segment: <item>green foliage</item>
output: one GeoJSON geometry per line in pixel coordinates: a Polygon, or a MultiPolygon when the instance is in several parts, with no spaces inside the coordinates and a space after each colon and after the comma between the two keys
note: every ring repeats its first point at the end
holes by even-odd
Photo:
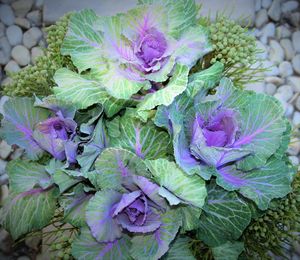
{"type": "Polygon", "coordinates": [[[247,259],[273,259],[269,254],[271,251],[274,255],[281,256],[285,256],[286,254],[283,244],[291,245],[292,242],[299,241],[300,239],[296,232],[300,232],[300,225],[299,221],[300,215],[300,173],[299,171],[295,178],[293,184],[293,191],[284,198],[276,201],[275,207],[269,210],[258,218],[253,220],[246,230],[243,236],[243,239],[245,243],[245,255],[247,259]]]}
{"type": "Polygon", "coordinates": [[[67,56],[63,56],[60,52],[61,46],[68,27],[68,23],[70,15],[68,14],[60,19],[56,24],[49,27],[46,30],[48,34],[47,39],[48,47],[44,51],[44,55],[37,58],[35,65],[30,65],[26,67],[20,71],[14,74],[10,75],[14,82],[10,85],[4,86],[3,94],[10,96],[31,96],[34,94],[44,96],[48,95],[52,93],[52,88],[55,84],[53,78],[53,76],[56,70],[62,67],[66,67],[74,71],[74,67],[69,57],[67,56]]]}

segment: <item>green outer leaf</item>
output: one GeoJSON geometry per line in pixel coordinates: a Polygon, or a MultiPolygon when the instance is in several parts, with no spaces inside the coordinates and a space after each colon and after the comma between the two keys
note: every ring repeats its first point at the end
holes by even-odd
{"type": "Polygon", "coordinates": [[[134,259],[141,260],[156,260],[160,258],[168,251],[170,243],[172,242],[176,235],[178,231],[181,224],[181,220],[177,213],[178,212],[174,210],[170,210],[161,216],[162,226],[152,234],[144,235],[146,234],[140,235],[135,235],[132,239],[132,243],[131,254],[134,259]]]}
{"type": "Polygon", "coordinates": [[[81,229],[81,233],[79,237],[73,242],[72,247],[72,254],[76,259],[81,260],[130,260],[132,259],[129,254],[131,241],[129,237],[125,235],[120,239],[112,243],[98,243],[92,236],[90,231],[87,227],[81,229]]]}
{"type": "Polygon", "coordinates": [[[93,80],[71,71],[65,68],[62,68],[55,72],[54,79],[58,86],[53,89],[54,92],[57,98],[63,100],[63,101],[72,103],[77,109],[84,109],[96,103],[100,103],[103,105],[105,112],[109,117],[120,111],[126,102],[123,100],[117,100],[112,97],[110,97],[104,88],[98,80],[93,80]]]}
{"type": "Polygon", "coordinates": [[[178,208],[179,213],[182,214],[182,218],[183,224],[182,223],[181,233],[183,233],[187,231],[191,231],[196,229],[199,227],[200,217],[202,210],[198,208],[196,208],[189,206],[180,206],[182,207],[178,208]]]}
{"type": "Polygon", "coordinates": [[[204,205],[207,194],[205,185],[205,181],[198,176],[197,175],[191,176],[186,175],[174,162],[171,162],[166,159],[158,159],[156,160],[149,160],[145,161],[146,164],[150,171],[153,175],[155,179],[160,185],[168,190],[185,203],[187,203],[200,208],[204,205]]]}
{"type": "Polygon", "coordinates": [[[61,52],[64,55],[70,55],[74,64],[78,68],[79,72],[86,70],[86,69],[95,67],[102,62],[101,56],[102,44],[101,45],[103,36],[96,26],[98,19],[99,19],[93,10],[86,9],[79,12],[72,14],[69,21],[69,28],[62,45],[61,52]]]}
{"type": "Polygon", "coordinates": [[[188,84],[187,88],[185,92],[188,96],[193,97],[195,97],[198,92],[204,88],[208,90],[216,86],[216,85],[220,80],[223,74],[224,66],[221,62],[217,62],[214,64],[206,69],[190,75],[188,84]]]}
{"type": "Polygon", "coordinates": [[[191,241],[192,240],[188,237],[180,236],[171,244],[171,248],[170,249],[167,253],[162,259],[163,260],[195,260],[195,258],[189,248],[189,244],[191,241]]]}
{"type": "Polygon", "coordinates": [[[94,167],[94,163],[97,158],[101,153],[103,149],[107,146],[109,141],[108,138],[107,131],[104,123],[104,121],[102,116],[98,121],[91,136],[92,136],[88,143],[84,145],[84,149],[82,154],[77,156],[77,158],[76,158],[78,162],[81,167],[81,171],[83,172],[87,172],[92,168],[94,167]]]}
{"type": "Polygon", "coordinates": [[[260,210],[266,210],[268,207],[271,200],[275,198],[281,198],[288,194],[292,190],[291,187],[292,178],[291,177],[295,170],[284,158],[282,160],[272,157],[263,167],[246,172],[237,170],[234,166],[229,166],[217,172],[217,184],[227,190],[237,190],[244,196],[254,201],[260,210]]]}
{"type": "Polygon", "coordinates": [[[189,28],[194,25],[195,25],[197,17],[199,10],[196,5],[194,0],[177,0],[175,1],[169,0],[165,1],[160,1],[165,3],[166,7],[168,20],[169,30],[170,34],[174,37],[177,38],[184,32],[189,28]]]}
{"type": "Polygon", "coordinates": [[[116,221],[112,216],[112,212],[113,206],[121,200],[122,194],[115,191],[109,190],[104,191],[98,191],[93,198],[90,199],[86,207],[86,220],[91,230],[93,237],[99,242],[111,242],[121,237],[122,235],[122,230],[116,221]]]}
{"type": "Polygon", "coordinates": [[[208,187],[208,199],[200,217],[200,227],[197,231],[197,237],[209,246],[218,246],[230,240],[237,240],[251,221],[251,211],[246,203],[234,192],[230,192],[226,191],[212,183],[208,187]]]}
{"type": "Polygon", "coordinates": [[[57,184],[59,187],[60,193],[63,193],[73,186],[81,181],[81,179],[77,179],[71,176],[70,176],[63,171],[61,170],[56,170],[56,171],[53,176],[53,179],[56,185],[57,184]]]}
{"type": "Polygon", "coordinates": [[[176,57],[176,62],[180,64],[188,66],[188,68],[192,68],[203,56],[212,51],[212,46],[209,40],[208,30],[199,25],[192,27],[188,28],[185,32],[183,32],[179,39],[177,43],[178,49],[177,47],[173,55],[176,57]]]}
{"type": "Polygon", "coordinates": [[[72,225],[78,227],[86,226],[87,225],[85,216],[86,206],[92,196],[91,194],[88,194],[84,192],[84,185],[80,184],[74,188],[74,195],[66,194],[60,197],[60,201],[59,202],[62,207],[63,207],[64,211],[64,221],[71,224],[72,225]]]}
{"type": "Polygon", "coordinates": [[[5,102],[3,107],[4,111],[4,119],[2,122],[1,134],[2,138],[6,140],[9,145],[16,144],[21,147],[25,149],[28,157],[32,160],[36,160],[40,158],[43,152],[39,146],[32,138],[33,131],[36,124],[47,119],[50,114],[46,109],[34,107],[34,102],[33,98],[23,97],[14,97],[5,102]]]}
{"type": "MultiPolygon", "coordinates": [[[[163,105],[167,106],[171,104],[175,98],[177,96],[183,92],[186,88],[188,80],[188,76],[189,70],[187,66],[185,66],[177,64],[175,68],[175,70],[171,79],[167,86],[157,92],[146,95],[144,99],[138,106],[138,108],[137,113],[143,115],[143,112],[146,111],[150,110],[156,107],[156,106],[163,105]]],[[[142,119],[145,120],[145,118],[142,119]]]]}
{"type": "Polygon", "coordinates": [[[241,111],[241,116],[245,121],[245,123],[241,125],[241,136],[250,136],[255,134],[250,143],[242,146],[242,148],[254,150],[254,155],[247,157],[238,164],[238,167],[247,170],[249,170],[265,164],[269,157],[275,153],[281,145],[283,136],[287,129],[284,116],[284,112],[282,107],[278,100],[273,97],[261,94],[257,94],[251,98],[247,108],[241,111]]]}
{"type": "Polygon", "coordinates": [[[221,245],[217,247],[213,247],[212,250],[213,255],[215,260],[237,260],[240,254],[243,252],[244,248],[244,243],[242,242],[228,242],[226,243],[221,245]]]}
{"type": "Polygon", "coordinates": [[[57,191],[55,187],[49,190],[44,190],[44,192],[41,188],[37,188],[17,195],[12,193],[5,202],[4,206],[1,210],[1,223],[6,230],[8,230],[14,240],[27,233],[32,231],[41,229],[49,223],[54,215],[56,207],[56,199],[57,191]]]}
{"type": "Polygon", "coordinates": [[[141,159],[131,152],[123,149],[117,148],[106,148],[101,154],[98,158],[95,163],[96,172],[90,175],[93,180],[94,185],[100,189],[113,189],[122,191],[123,187],[121,186],[122,176],[126,177],[129,174],[134,174],[149,177],[149,173],[147,172],[146,167],[144,163],[141,159]]]}
{"type": "Polygon", "coordinates": [[[37,185],[42,188],[46,188],[53,183],[52,182],[49,175],[46,171],[44,166],[37,163],[22,160],[16,159],[18,160],[13,160],[9,162],[6,169],[9,177],[10,191],[14,193],[20,193],[29,190],[33,188],[37,185]]]}
{"type": "Polygon", "coordinates": [[[110,142],[111,146],[118,147],[129,150],[134,153],[138,156],[142,158],[150,159],[154,159],[164,157],[167,155],[167,150],[170,142],[170,138],[168,134],[155,126],[151,121],[144,123],[126,114],[122,117],[118,118],[113,121],[113,127],[109,127],[108,134],[113,136],[117,131],[119,135],[116,139],[112,137],[110,142]]]}
{"type": "Polygon", "coordinates": [[[117,64],[109,63],[107,63],[106,66],[105,71],[103,71],[99,72],[99,77],[102,84],[105,88],[108,94],[115,98],[120,99],[126,99],[124,100],[130,99],[133,94],[137,93],[140,89],[144,88],[148,88],[151,86],[150,85],[149,81],[145,81],[139,82],[125,77],[126,72],[124,70],[122,73],[121,68],[117,68],[117,64]]]}

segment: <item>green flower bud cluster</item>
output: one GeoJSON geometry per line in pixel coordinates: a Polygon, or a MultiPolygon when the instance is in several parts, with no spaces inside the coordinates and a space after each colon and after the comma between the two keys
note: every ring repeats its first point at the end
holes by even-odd
{"type": "Polygon", "coordinates": [[[252,222],[245,232],[243,239],[245,243],[246,255],[248,259],[272,259],[269,254],[270,251],[275,255],[280,256],[284,256],[283,242],[290,245],[296,241],[300,242],[300,238],[297,234],[300,230],[299,219],[300,221],[300,171],[296,176],[293,183],[293,191],[284,198],[277,201],[276,208],[274,209],[270,209],[262,216],[252,222]]]}
{"type": "Polygon", "coordinates": [[[46,29],[47,33],[48,33],[47,38],[48,48],[44,50],[44,55],[37,58],[35,65],[30,65],[24,68],[20,71],[14,74],[10,75],[13,80],[13,83],[4,87],[3,91],[5,95],[14,96],[31,96],[34,94],[43,96],[51,94],[51,89],[54,85],[53,76],[56,70],[62,67],[67,67],[73,69],[75,69],[69,57],[63,56],[61,55],[60,50],[63,40],[67,30],[70,15],[65,15],[55,24],[46,29]]]}
{"type": "Polygon", "coordinates": [[[51,248],[50,246],[51,252],[51,259],[55,259],[64,260],[74,259],[71,254],[71,246],[73,242],[73,238],[70,238],[66,236],[62,236],[59,240],[52,243],[51,248]]]}
{"type": "Polygon", "coordinates": [[[256,59],[256,42],[255,37],[249,34],[247,28],[243,28],[235,22],[223,16],[219,16],[216,18],[216,22],[210,24],[209,28],[211,36],[211,40],[213,45],[213,50],[214,52],[210,62],[213,64],[217,61],[221,62],[227,67],[238,64],[246,65],[255,63],[256,59]]]}

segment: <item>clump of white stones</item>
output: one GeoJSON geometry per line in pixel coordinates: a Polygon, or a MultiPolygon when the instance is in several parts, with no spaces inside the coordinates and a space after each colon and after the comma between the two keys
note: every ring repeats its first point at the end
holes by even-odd
{"type": "MultiPolygon", "coordinates": [[[[254,32],[257,39],[257,45],[262,51],[260,57],[263,61],[263,66],[269,70],[263,73],[264,81],[247,86],[247,88],[258,92],[266,93],[275,97],[280,101],[284,108],[286,115],[291,121],[295,131],[299,130],[300,122],[300,2],[296,0],[255,0],[256,13],[255,22],[255,28],[254,32]]],[[[291,160],[295,165],[299,165],[300,142],[298,137],[294,137],[291,143],[288,151],[291,160]]]]}
{"type": "Polygon", "coordinates": [[[17,72],[22,68],[30,64],[34,64],[36,57],[43,54],[42,48],[45,47],[45,43],[42,30],[41,31],[42,23],[42,11],[43,1],[39,0],[18,0],[14,1],[8,0],[1,0],[0,7],[0,82],[2,79],[2,85],[10,83],[11,79],[6,76],[10,73],[17,72]]]}

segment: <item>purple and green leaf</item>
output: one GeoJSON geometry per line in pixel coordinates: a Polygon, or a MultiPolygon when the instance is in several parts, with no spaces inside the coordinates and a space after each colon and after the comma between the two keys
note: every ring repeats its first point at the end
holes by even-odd
{"type": "Polygon", "coordinates": [[[72,254],[76,259],[81,260],[109,260],[113,259],[124,260],[133,260],[129,253],[131,244],[130,239],[127,235],[123,235],[122,238],[106,243],[100,243],[95,240],[90,231],[87,227],[82,228],[79,236],[72,244],[72,254]]]}
{"type": "Polygon", "coordinates": [[[4,118],[2,121],[1,135],[3,139],[5,139],[9,145],[15,144],[25,149],[27,155],[30,160],[36,160],[44,153],[33,137],[33,132],[36,125],[42,121],[46,120],[49,116],[50,112],[42,108],[34,107],[34,102],[33,98],[24,97],[20,98],[11,98],[5,102],[4,107],[4,118]]]}

